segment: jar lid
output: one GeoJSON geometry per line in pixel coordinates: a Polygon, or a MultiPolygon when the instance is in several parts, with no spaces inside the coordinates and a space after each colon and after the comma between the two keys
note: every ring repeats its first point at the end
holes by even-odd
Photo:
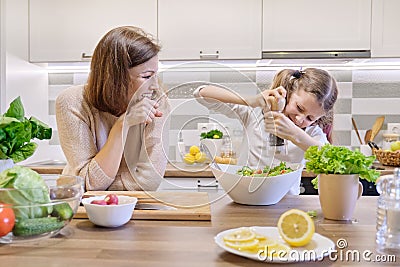
{"type": "Polygon", "coordinates": [[[400,136],[399,134],[393,133],[385,133],[381,135],[385,138],[399,138],[400,136]]]}

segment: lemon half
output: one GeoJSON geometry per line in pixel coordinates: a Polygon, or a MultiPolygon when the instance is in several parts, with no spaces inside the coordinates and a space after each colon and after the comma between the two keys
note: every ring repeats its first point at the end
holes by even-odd
{"type": "Polygon", "coordinates": [[[296,209],[292,209],[283,213],[279,218],[277,227],[282,238],[291,246],[299,247],[307,245],[311,240],[315,231],[314,223],[310,216],[305,212],[301,210],[296,209]]]}

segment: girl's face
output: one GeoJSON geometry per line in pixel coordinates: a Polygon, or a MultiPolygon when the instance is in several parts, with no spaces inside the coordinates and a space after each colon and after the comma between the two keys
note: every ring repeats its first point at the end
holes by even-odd
{"type": "Polygon", "coordinates": [[[315,95],[314,95],[305,91],[301,89],[296,92],[293,92],[285,108],[284,113],[287,116],[299,127],[302,128],[309,126],[327,113],[324,110],[318,102],[315,95]]]}
{"type": "Polygon", "coordinates": [[[143,97],[147,97],[151,98],[159,89],[157,76],[158,68],[158,55],[143,63],[130,69],[129,68],[129,73],[131,81],[128,98],[131,99],[134,95],[137,101],[141,100],[143,97]]]}

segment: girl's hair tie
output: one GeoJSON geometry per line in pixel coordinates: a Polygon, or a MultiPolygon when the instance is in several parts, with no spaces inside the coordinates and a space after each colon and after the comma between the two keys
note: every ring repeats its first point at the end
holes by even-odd
{"type": "Polygon", "coordinates": [[[293,77],[297,79],[301,78],[301,77],[303,73],[302,71],[297,70],[296,69],[292,75],[293,77]]]}

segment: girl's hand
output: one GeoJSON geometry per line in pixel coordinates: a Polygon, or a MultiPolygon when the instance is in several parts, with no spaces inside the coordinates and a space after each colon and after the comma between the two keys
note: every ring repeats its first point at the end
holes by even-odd
{"type": "Polygon", "coordinates": [[[279,137],[283,138],[284,139],[294,141],[296,134],[300,132],[298,131],[304,132],[300,128],[293,123],[287,116],[280,112],[272,111],[268,111],[270,112],[264,112],[264,116],[265,128],[266,132],[274,134],[279,137]]]}
{"type": "Polygon", "coordinates": [[[131,126],[144,123],[147,124],[151,123],[155,117],[162,117],[163,113],[159,111],[156,109],[160,106],[157,102],[146,97],[144,97],[138,102],[132,106],[128,108],[127,112],[125,114],[125,120],[128,125],[131,126]]]}
{"type": "Polygon", "coordinates": [[[248,105],[254,108],[259,107],[263,108],[264,112],[266,112],[272,110],[281,111],[283,110],[285,105],[286,91],[281,85],[280,87],[273,89],[265,90],[259,94],[255,96],[247,98],[246,101],[248,105]]]}

